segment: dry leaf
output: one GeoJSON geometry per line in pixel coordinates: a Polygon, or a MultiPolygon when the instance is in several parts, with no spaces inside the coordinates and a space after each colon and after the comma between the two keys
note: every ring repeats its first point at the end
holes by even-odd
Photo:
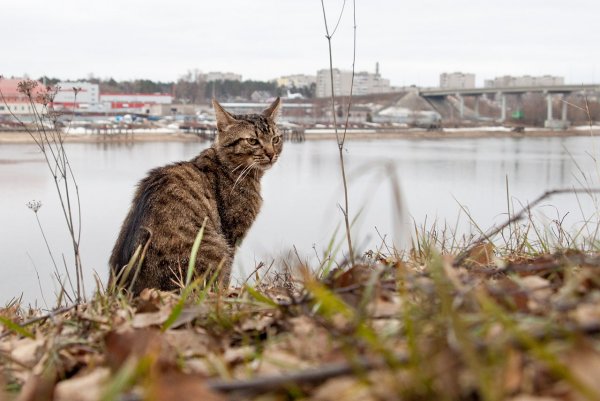
{"type": "Polygon", "coordinates": [[[99,399],[103,391],[103,387],[110,375],[110,370],[107,368],[98,368],[83,375],[78,375],[70,379],[59,382],[54,391],[54,401],[95,401],[99,399]]]}
{"type": "Polygon", "coordinates": [[[297,371],[310,368],[311,366],[308,362],[300,358],[295,354],[279,349],[274,346],[266,348],[262,354],[259,362],[257,374],[261,375],[280,374],[291,371],[297,371]]]}
{"type": "Polygon", "coordinates": [[[506,363],[504,371],[504,393],[509,394],[515,394],[521,387],[523,379],[523,369],[522,371],[523,358],[521,353],[513,349],[509,349],[506,358],[506,363]]]}
{"type": "Polygon", "coordinates": [[[538,276],[531,275],[531,276],[522,277],[518,282],[527,292],[528,298],[527,307],[533,312],[543,312],[547,311],[548,304],[553,293],[550,282],[548,280],[538,276]]]}
{"type": "Polygon", "coordinates": [[[249,360],[253,359],[256,355],[256,351],[255,347],[249,346],[245,346],[241,347],[235,348],[230,348],[226,350],[223,356],[224,361],[231,365],[232,365],[249,360]]]}
{"type": "Polygon", "coordinates": [[[163,341],[167,343],[178,354],[183,357],[204,356],[217,347],[212,340],[206,331],[200,328],[195,329],[177,330],[168,330],[163,333],[163,341]]]}
{"type": "MultiPolygon", "coordinates": [[[[600,400],[600,353],[589,343],[581,341],[571,348],[564,357],[565,361],[571,372],[576,377],[595,395],[595,399],[600,400]]],[[[591,399],[573,389],[573,398],[576,400],[586,400],[591,399]]]]}
{"type": "Polygon", "coordinates": [[[486,286],[487,290],[495,300],[504,306],[511,309],[516,308],[517,311],[524,312],[528,312],[528,295],[511,279],[507,277],[501,277],[501,278],[492,282],[488,282],[486,286]]]}
{"type": "Polygon", "coordinates": [[[167,372],[160,372],[153,381],[149,389],[149,398],[158,401],[224,401],[228,399],[224,396],[211,390],[204,384],[205,378],[199,375],[188,375],[175,371],[169,371],[167,372]]]}
{"type": "Polygon", "coordinates": [[[471,249],[467,257],[466,261],[480,266],[488,266],[493,264],[495,246],[491,243],[483,243],[477,245],[471,249]]]}
{"type": "Polygon", "coordinates": [[[369,387],[356,378],[350,377],[341,377],[328,380],[322,385],[317,388],[311,399],[318,401],[338,401],[342,400],[347,401],[363,401],[376,400],[369,391],[369,387]]]}
{"type": "Polygon", "coordinates": [[[130,325],[134,328],[144,328],[154,326],[159,326],[163,324],[168,318],[171,312],[168,308],[164,308],[156,312],[144,313],[139,313],[135,314],[130,325]]]}
{"type": "Polygon", "coordinates": [[[572,318],[581,326],[588,326],[600,325],[600,305],[587,303],[583,303],[578,305],[576,309],[571,313],[572,318]]]}
{"type": "Polygon", "coordinates": [[[52,400],[57,376],[56,371],[51,364],[40,374],[32,374],[24,385],[15,401],[45,401],[52,400]]]}
{"type": "Polygon", "coordinates": [[[273,325],[276,319],[272,314],[270,315],[264,315],[257,317],[247,319],[242,323],[241,328],[242,332],[243,331],[264,332],[267,328],[273,325]]]}
{"type": "Polygon", "coordinates": [[[43,348],[45,341],[42,339],[36,339],[24,338],[22,339],[14,340],[0,345],[0,350],[6,352],[10,352],[11,358],[20,364],[32,367],[38,362],[43,352],[43,348]]]}
{"type": "Polygon", "coordinates": [[[162,338],[160,330],[150,329],[138,329],[136,330],[127,330],[122,332],[112,331],[106,335],[105,340],[107,353],[106,358],[108,365],[113,369],[117,369],[131,356],[139,358],[148,354],[158,354],[158,358],[157,363],[164,367],[175,365],[176,357],[168,345],[162,338]]]}
{"type": "Polygon", "coordinates": [[[372,266],[366,265],[356,265],[345,271],[339,268],[333,269],[326,281],[330,282],[330,288],[342,288],[357,284],[366,284],[374,270],[372,266]]]}

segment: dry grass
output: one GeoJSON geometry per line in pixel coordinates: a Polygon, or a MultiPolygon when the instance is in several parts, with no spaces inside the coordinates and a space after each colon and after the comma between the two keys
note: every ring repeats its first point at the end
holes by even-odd
{"type": "Polygon", "coordinates": [[[464,400],[545,399],[600,400],[600,385],[596,379],[600,368],[600,253],[571,249],[527,252],[514,246],[498,248],[486,242],[471,248],[459,267],[452,266],[460,246],[440,252],[433,245],[440,240],[439,231],[418,232],[421,244],[403,259],[393,254],[371,253],[351,268],[338,268],[323,277],[302,266],[284,273],[274,272],[255,285],[222,292],[190,283],[180,295],[149,290],[134,300],[122,292],[98,293],[85,304],[51,313],[22,310],[17,301],[1,310],[0,368],[7,398],[68,400],[199,399],[304,399],[327,400],[433,399],[464,400]]]}

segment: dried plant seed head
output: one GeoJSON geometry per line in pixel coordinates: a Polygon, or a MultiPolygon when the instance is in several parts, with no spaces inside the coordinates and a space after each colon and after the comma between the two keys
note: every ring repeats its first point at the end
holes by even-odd
{"type": "Polygon", "coordinates": [[[42,206],[42,202],[40,201],[33,200],[28,202],[27,202],[26,206],[30,209],[35,213],[37,213],[42,206]]]}
{"type": "Polygon", "coordinates": [[[33,80],[27,79],[28,80],[21,81],[18,83],[17,88],[18,92],[19,92],[29,97],[31,97],[33,89],[34,89],[38,86],[38,82],[33,80]]]}

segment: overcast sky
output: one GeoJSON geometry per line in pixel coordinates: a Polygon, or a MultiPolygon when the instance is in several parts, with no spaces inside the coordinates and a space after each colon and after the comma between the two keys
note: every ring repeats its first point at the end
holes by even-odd
{"type": "MultiPolygon", "coordinates": [[[[44,75],[66,79],[84,78],[91,75],[119,80],[141,78],[166,81],[175,80],[189,70],[234,72],[242,74],[244,79],[266,80],[295,73],[315,74],[318,69],[328,67],[328,55],[320,0],[60,0],[2,1],[0,9],[0,32],[1,38],[0,74],[7,77],[28,75],[33,78],[44,75]]],[[[489,78],[502,75],[563,75],[569,84],[600,82],[600,0],[486,0],[427,0],[413,1],[391,0],[356,0],[357,35],[357,70],[373,70],[379,60],[382,75],[394,85],[438,85],[440,72],[462,71],[475,73],[478,84],[489,78]]],[[[339,26],[333,40],[334,67],[351,70],[352,50],[352,1],[348,0],[339,26]]],[[[344,0],[325,0],[329,24],[334,25],[344,0]]]]}

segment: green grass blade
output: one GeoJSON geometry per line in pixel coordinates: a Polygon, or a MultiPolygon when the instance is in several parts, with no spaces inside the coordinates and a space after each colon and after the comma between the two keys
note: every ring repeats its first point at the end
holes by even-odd
{"type": "Polygon", "coordinates": [[[197,235],[193,244],[189,262],[185,283],[186,287],[191,283],[192,277],[194,272],[198,253],[203,237],[208,217],[205,217],[201,227],[197,235]]]}
{"type": "Polygon", "coordinates": [[[245,290],[247,290],[249,294],[259,302],[269,305],[275,308],[278,308],[279,306],[275,301],[263,294],[262,294],[252,287],[250,286],[245,286],[245,290]]]}
{"type": "Polygon", "coordinates": [[[35,338],[34,334],[24,328],[6,317],[0,316],[0,324],[4,325],[6,328],[25,337],[31,338],[35,338]]]}

